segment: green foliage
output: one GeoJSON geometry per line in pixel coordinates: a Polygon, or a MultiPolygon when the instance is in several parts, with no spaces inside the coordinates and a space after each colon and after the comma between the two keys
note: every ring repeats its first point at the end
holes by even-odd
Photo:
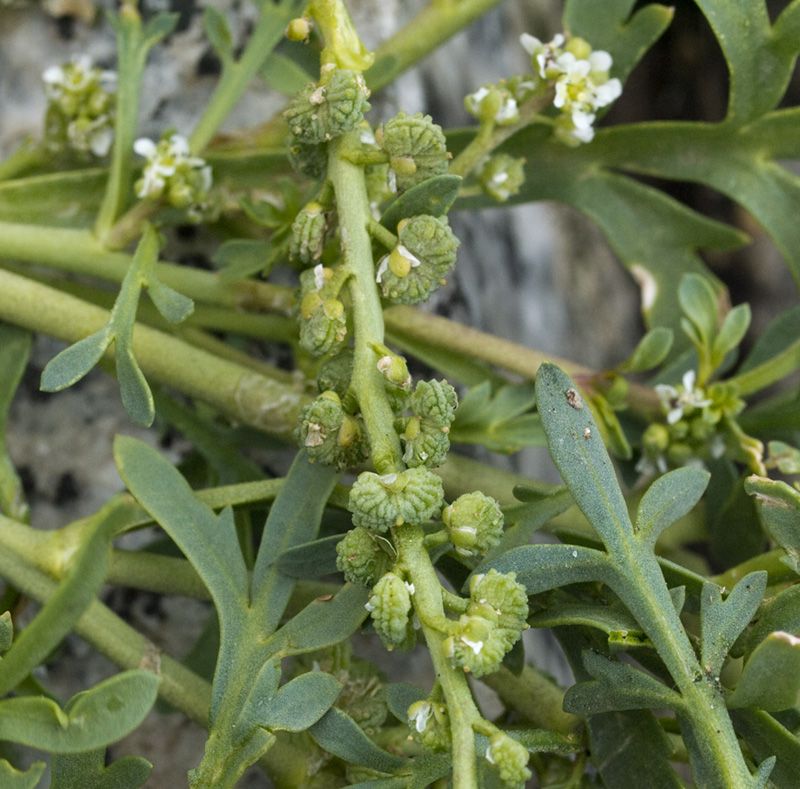
{"type": "Polygon", "coordinates": [[[46,764],[43,762],[36,762],[29,767],[26,771],[17,771],[6,759],[0,759],[0,778],[5,786],[9,789],[35,789],[38,785],[43,774],[46,769],[46,764]]]}
{"type": "Polygon", "coordinates": [[[730,708],[741,708],[752,707],[770,711],[779,711],[796,707],[800,698],[800,639],[786,632],[778,631],[769,634],[751,653],[733,692],[727,697],[726,702],[730,708]],[[780,681],[776,682],[776,677],[781,677],[780,681]]]}
{"type": "Polygon", "coordinates": [[[106,766],[104,749],[98,750],[72,754],[61,754],[54,756],[52,763],[52,778],[51,789],[130,789],[137,789],[145,784],[153,766],[143,758],[130,756],[120,758],[106,766]]]}

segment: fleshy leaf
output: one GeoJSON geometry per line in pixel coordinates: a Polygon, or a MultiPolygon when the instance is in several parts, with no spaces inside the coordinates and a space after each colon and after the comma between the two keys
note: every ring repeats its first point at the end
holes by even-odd
{"type": "Polygon", "coordinates": [[[682,703],[680,696],[658,680],[631,666],[608,658],[596,652],[586,651],[583,658],[586,669],[594,679],[589,681],[581,682],[568,689],[564,698],[564,711],[585,715],[591,715],[612,711],[674,707],[680,707],[682,703]]]}
{"type": "Polygon", "coordinates": [[[778,631],[770,634],[758,645],[747,660],[740,678],[734,690],[726,699],[726,704],[731,708],[755,707],[769,711],[779,711],[796,707],[800,701],[800,639],[789,633],[778,631]]]}
{"type": "Polygon", "coordinates": [[[735,641],[745,628],[756,611],[765,591],[768,574],[764,571],[757,571],[747,575],[738,582],[723,602],[722,597],[722,588],[712,583],[704,584],[701,600],[701,660],[704,670],[718,676],[725,659],[735,641]]]}
{"type": "Polygon", "coordinates": [[[47,766],[44,762],[34,762],[26,771],[21,771],[14,768],[7,760],[0,758],[0,785],[6,789],[36,789],[47,766]]]}
{"type": "Polygon", "coordinates": [[[647,332],[638,344],[628,359],[618,368],[622,371],[633,373],[644,372],[658,367],[667,357],[673,344],[674,334],[672,330],[663,326],[659,326],[647,332]]]}
{"type": "Polygon", "coordinates": [[[49,789],[137,789],[145,784],[153,766],[144,758],[133,756],[122,757],[106,766],[106,756],[104,748],[83,753],[55,755],[52,760],[52,782],[49,789]]]}
{"type": "Polygon", "coordinates": [[[212,257],[212,261],[221,268],[219,275],[222,280],[229,282],[243,279],[257,273],[268,273],[277,258],[274,252],[273,245],[265,241],[246,239],[231,239],[221,244],[212,257]]]}
{"type": "Polygon", "coordinates": [[[182,322],[191,315],[194,310],[194,301],[156,279],[155,273],[151,273],[148,279],[148,295],[162,316],[168,321],[175,324],[182,322]]]}
{"type": "Polygon", "coordinates": [[[760,516],[764,526],[770,535],[787,553],[786,562],[800,575],[800,492],[783,482],[750,475],[745,481],[745,490],[751,495],[755,496],[760,516]]]}
{"type": "Polygon", "coordinates": [[[105,327],[63,350],[47,363],[42,373],[40,387],[42,391],[51,392],[60,391],[73,385],[91,371],[101,358],[113,339],[109,327],[105,327]]]}
{"type": "Polygon", "coordinates": [[[795,636],[800,636],[800,585],[792,585],[766,601],[760,608],[753,623],[738,640],[732,653],[736,656],[743,655],[747,658],[754,649],[771,633],[777,631],[784,631],[795,636]]]}
{"type": "Polygon", "coordinates": [[[445,174],[429,178],[406,191],[395,199],[386,209],[381,218],[381,224],[394,232],[397,225],[402,219],[423,214],[439,217],[445,215],[453,204],[457,196],[462,180],[459,176],[445,174]]]}
{"type": "Polygon", "coordinates": [[[332,675],[319,671],[312,671],[300,675],[281,687],[275,695],[263,703],[263,710],[250,712],[253,722],[268,729],[295,732],[306,730],[320,719],[332,706],[342,689],[341,685],[332,675]]]}
{"type": "Polygon", "coordinates": [[[130,347],[122,345],[118,336],[116,354],[116,370],[119,383],[121,399],[127,413],[136,424],[147,427],[151,425],[155,416],[155,407],[152,392],[136,360],[130,347]]]}
{"type": "Polygon", "coordinates": [[[800,741],[776,719],[764,711],[754,710],[732,710],[731,716],[738,734],[743,737],[752,751],[756,759],[765,760],[776,755],[777,760],[770,777],[773,785],[779,789],[793,789],[797,783],[797,777],[800,772],[800,741]]]}
{"type": "Polygon", "coordinates": [[[120,739],[138,726],[149,711],[156,699],[159,679],[155,674],[141,670],[131,670],[117,675],[72,698],[66,711],[62,711],[52,700],[41,697],[16,697],[0,701],[0,739],[55,753],[78,753],[103,747],[120,739]]]}
{"type": "Polygon", "coordinates": [[[203,22],[206,34],[217,56],[224,62],[231,61],[234,55],[232,34],[226,18],[218,9],[212,6],[205,6],[203,14],[203,22]]]}
{"type": "Polygon", "coordinates": [[[13,640],[13,635],[14,631],[12,618],[9,611],[5,611],[0,617],[0,653],[4,653],[11,647],[13,640]]]}
{"type": "Polygon", "coordinates": [[[707,471],[694,467],[683,467],[663,475],[653,482],[640,501],[636,518],[636,528],[639,538],[653,547],[662,531],[690,512],[701,498],[708,484],[710,476],[707,471]]]}

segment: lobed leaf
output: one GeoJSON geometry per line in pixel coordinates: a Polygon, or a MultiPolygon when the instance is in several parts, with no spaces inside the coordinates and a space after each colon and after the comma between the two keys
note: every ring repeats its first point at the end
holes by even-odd
{"type": "MultiPolygon", "coordinates": [[[[0,785],[6,789],[36,789],[47,767],[46,763],[42,762],[34,762],[27,770],[21,771],[14,768],[7,760],[0,758],[0,785]]],[[[56,788],[51,786],[51,789],[58,789],[56,788]]]]}
{"type": "Polygon", "coordinates": [[[103,747],[120,739],[138,726],[150,710],[157,696],[159,677],[151,672],[140,670],[131,670],[119,674],[73,697],[64,712],[52,700],[42,697],[16,697],[0,701],[0,739],[55,753],[78,753],[103,747]]]}
{"type": "Polygon", "coordinates": [[[153,271],[148,278],[148,295],[160,314],[169,322],[175,324],[180,323],[190,316],[194,310],[194,301],[161,282],[153,271]]]}
{"type": "Polygon", "coordinates": [[[718,676],[725,659],[734,643],[750,621],[755,613],[766,589],[767,574],[764,570],[750,573],[740,580],[723,601],[721,587],[709,582],[704,584],[701,599],[701,663],[705,671],[718,676]]]}

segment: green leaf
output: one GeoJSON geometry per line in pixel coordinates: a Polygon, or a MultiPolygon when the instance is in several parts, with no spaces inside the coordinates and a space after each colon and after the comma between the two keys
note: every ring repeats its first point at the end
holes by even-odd
{"type": "MultiPolygon", "coordinates": [[[[560,488],[551,494],[525,501],[523,497],[523,503],[502,507],[506,523],[506,528],[497,547],[488,553],[488,557],[493,558],[513,548],[530,543],[534,534],[554,518],[569,509],[574,503],[571,495],[566,488],[560,488]]],[[[521,498],[525,495],[519,487],[515,487],[514,494],[517,498],[521,498]]]]}
{"type": "Polygon", "coordinates": [[[569,584],[593,581],[603,581],[613,588],[616,584],[616,572],[606,554],[597,550],[572,545],[536,544],[515,548],[490,561],[480,565],[477,571],[482,572],[492,568],[504,573],[515,572],[517,581],[525,586],[529,595],[535,594],[569,584]]]}
{"type": "Polygon", "coordinates": [[[122,345],[118,336],[116,348],[116,371],[119,384],[122,403],[127,413],[136,424],[146,427],[152,425],[155,415],[154,398],[144,375],[134,357],[132,349],[126,344],[122,345]]]}
{"type": "Polygon", "coordinates": [[[277,627],[295,584],[295,580],[281,572],[277,563],[280,556],[291,547],[313,540],[316,536],[324,508],[337,478],[336,469],[317,463],[310,463],[305,452],[301,451],[297,455],[288,473],[283,486],[271,509],[265,525],[251,580],[251,599],[263,614],[262,624],[265,632],[270,633],[277,627]]]}
{"type": "Polygon", "coordinates": [[[120,739],[138,726],[146,716],[156,699],[159,680],[158,675],[142,670],[131,670],[116,675],[73,697],[64,712],[52,700],[41,697],[16,697],[0,701],[0,739],[55,753],[78,753],[103,747],[120,739]]]}
{"type": "Polygon", "coordinates": [[[398,223],[403,219],[422,214],[426,214],[438,217],[446,214],[454,203],[462,180],[460,176],[450,175],[440,175],[429,178],[406,191],[395,199],[385,210],[381,218],[381,224],[394,232],[398,223]]]}
{"type": "Polygon", "coordinates": [[[783,442],[777,441],[769,441],[768,448],[769,463],[774,465],[781,474],[792,475],[800,474],[800,450],[783,442]]]}
{"type": "Polygon", "coordinates": [[[564,711],[585,715],[591,715],[612,711],[639,709],[679,708],[682,704],[681,697],[657,679],[629,665],[612,660],[601,654],[587,650],[583,657],[585,668],[594,679],[589,681],[581,682],[568,689],[564,697],[564,711]]]}
{"type": "Polygon", "coordinates": [[[624,372],[635,373],[644,372],[658,367],[666,358],[673,344],[674,334],[671,329],[661,326],[650,330],[643,337],[627,360],[620,365],[618,369],[624,372]]]}
{"type": "Polygon", "coordinates": [[[108,325],[93,334],[66,348],[48,362],[42,373],[40,385],[41,390],[47,392],[55,392],[60,391],[73,385],[91,371],[101,358],[113,339],[108,325]]]}
{"type": "Polygon", "coordinates": [[[770,535],[787,553],[786,561],[795,572],[800,574],[800,492],[781,481],[775,481],[753,475],[746,479],[744,485],[746,492],[755,498],[760,516],[764,526],[770,535]]]}
{"type": "Polygon", "coordinates": [[[179,14],[175,13],[159,13],[148,20],[144,26],[142,32],[142,46],[145,51],[151,48],[173,32],[179,20],[179,14]]]}
{"type": "Polygon", "coordinates": [[[545,729],[509,729],[505,731],[516,740],[522,744],[532,753],[553,753],[567,755],[579,752],[585,748],[580,735],[559,733],[545,729]]]}
{"type": "Polygon", "coordinates": [[[544,436],[541,429],[539,416],[529,412],[536,403],[532,384],[504,385],[493,394],[491,382],[485,381],[471,388],[461,400],[449,435],[453,443],[479,444],[493,451],[512,453],[526,446],[540,446],[544,444],[544,436]]]}
{"type": "Polygon", "coordinates": [[[737,732],[747,743],[756,759],[763,760],[776,755],[777,760],[770,778],[773,785],[778,789],[795,789],[800,768],[800,740],[784,727],[773,717],[766,712],[753,710],[732,710],[731,716],[737,732]]]}
{"type": "Polygon", "coordinates": [[[197,499],[185,479],[160,453],[139,440],[126,436],[117,436],[114,443],[114,456],[120,475],[132,493],[151,516],[169,535],[194,566],[210,593],[220,616],[223,632],[227,618],[241,616],[248,599],[248,584],[247,571],[239,546],[231,509],[224,510],[219,517],[208,507],[197,499]]]}
{"type": "Polygon", "coordinates": [[[277,565],[281,573],[298,579],[313,578],[335,573],[337,572],[336,561],[337,557],[336,546],[341,540],[344,535],[338,534],[298,545],[282,553],[278,560],[277,565]]]}
{"type": "Polygon", "coordinates": [[[590,410],[584,403],[581,394],[566,374],[554,365],[544,364],[539,369],[536,382],[537,406],[547,438],[551,455],[564,481],[568,485],[575,501],[598,533],[609,551],[622,550],[625,534],[633,534],[633,527],[609,457],[599,436],[599,431],[590,410]]]}
{"type": "Polygon", "coordinates": [[[417,687],[405,682],[389,684],[386,691],[387,704],[391,713],[402,723],[408,723],[407,710],[414,703],[426,698],[426,694],[417,687]]]}
{"type": "Polygon", "coordinates": [[[13,640],[13,635],[14,631],[12,618],[9,611],[6,611],[0,615],[0,653],[4,653],[11,647],[13,640]]]}
{"type": "Polygon", "coordinates": [[[253,719],[257,724],[273,731],[278,730],[294,732],[304,731],[317,722],[333,705],[342,689],[341,685],[332,675],[317,671],[312,671],[300,675],[281,687],[273,697],[263,701],[261,711],[251,713],[253,719]]]}
{"type": "Polygon", "coordinates": [[[6,446],[6,427],[10,407],[29,360],[32,338],[30,333],[16,326],[0,323],[0,511],[15,520],[26,521],[29,513],[22,484],[6,446]]]}
{"type": "Polygon", "coordinates": [[[748,304],[740,304],[732,309],[725,317],[712,346],[713,355],[716,361],[715,367],[721,364],[726,354],[737,348],[743,339],[751,322],[751,312],[748,304]]]}
{"type": "Polygon", "coordinates": [[[216,8],[212,6],[205,6],[203,13],[203,22],[206,35],[214,51],[223,63],[232,61],[234,56],[232,35],[226,17],[216,8]]]}
{"type": "Polygon", "coordinates": [[[591,0],[567,0],[563,16],[564,28],[574,35],[584,37],[594,48],[608,51],[613,57],[612,75],[624,81],[636,64],[670,24],[673,16],[673,9],[660,4],[650,4],[631,14],[636,0],[605,0],[601,5],[591,0]]]}
{"type": "Polygon", "coordinates": [[[194,310],[194,303],[192,299],[187,297],[161,282],[156,277],[152,272],[148,280],[148,295],[160,314],[168,321],[175,324],[180,323],[190,316],[194,310]]]}
{"type": "Polygon", "coordinates": [[[144,758],[133,756],[122,757],[106,766],[106,756],[104,748],[83,753],[55,755],[52,760],[52,782],[49,789],[137,789],[145,784],[153,766],[144,758]]]}
{"type": "Polygon", "coordinates": [[[566,599],[557,601],[557,605],[549,605],[544,610],[534,613],[528,620],[530,627],[553,627],[579,625],[591,627],[602,631],[617,645],[632,647],[649,646],[649,641],[629,612],[620,606],[613,606],[583,602],[570,602],[566,599]]]}
{"type": "Polygon", "coordinates": [[[318,599],[308,605],[278,630],[266,644],[270,654],[285,656],[310,652],[337,644],[352,635],[361,625],[368,615],[365,605],[370,595],[370,590],[357,585],[346,584],[332,599],[318,599]]]}
{"type": "Polygon", "coordinates": [[[755,707],[772,712],[796,707],[800,701],[800,639],[787,632],[778,631],[769,634],[754,650],[745,664],[742,674],[734,690],[725,700],[729,708],[755,707]]]}
{"type": "Polygon", "coordinates": [[[690,512],[701,498],[711,477],[707,471],[694,467],[684,467],[670,472],[656,479],[643,496],[639,504],[636,519],[636,530],[640,539],[653,548],[661,532],[690,512]]]}
{"type": "MultiPolygon", "coordinates": [[[[298,93],[310,82],[314,82],[316,78],[307,68],[307,64],[300,62],[300,57],[297,56],[297,48],[288,46],[292,42],[284,42],[283,52],[280,46],[268,56],[259,72],[269,87],[291,98],[298,93]]],[[[307,47],[301,46],[300,50],[301,54],[307,47]]]]}
{"type": "Polygon", "coordinates": [[[752,350],[745,359],[733,379],[740,393],[744,395],[755,392],[789,374],[800,366],[800,305],[784,312],[772,321],[758,338],[752,350]]]}
{"type": "Polygon", "coordinates": [[[26,678],[74,628],[85,611],[94,600],[105,579],[110,558],[111,541],[125,523],[131,509],[130,504],[112,502],[96,515],[86,521],[79,547],[62,582],[55,593],[45,604],[30,624],[18,633],[11,647],[2,660],[0,675],[0,696],[7,694],[26,678]]]}
{"type": "Polygon", "coordinates": [[[754,649],[771,633],[775,631],[784,631],[796,636],[800,635],[800,585],[793,585],[766,601],[760,608],[752,624],[739,639],[731,653],[737,656],[743,655],[747,658],[754,649]]]}
{"type": "Polygon", "coordinates": [[[800,43],[791,30],[784,30],[783,24],[771,28],[765,0],[741,0],[735,3],[722,3],[711,0],[695,0],[708,20],[721,47],[729,68],[730,83],[727,120],[738,125],[754,119],[777,106],[787,87],[800,43]]]}
{"type": "Polygon", "coordinates": [[[212,262],[220,268],[219,278],[227,282],[237,281],[258,273],[268,274],[277,259],[273,245],[269,242],[247,239],[231,239],[221,244],[212,256],[212,262]]]}
{"type": "MultiPolygon", "coordinates": [[[[0,785],[6,789],[36,789],[47,766],[44,762],[34,762],[27,770],[23,771],[16,770],[7,760],[0,758],[0,785]]],[[[56,789],[58,788],[51,785],[51,789],[56,789]]]]}
{"type": "Polygon", "coordinates": [[[364,766],[383,772],[389,773],[399,770],[408,764],[407,760],[383,750],[370,740],[364,732],[352,718],[337,708],[331,708],[319,721],[309,728],[308,732],[321,748],[329,753],[347,762],[364,766]]]}
{"type": "Polygon", "coordinates": [[[734,643],[750,621],[755,613],[766,589],[767,575],[766,571],[757,571],[747,575],[738,582],[723,602],[722,597],[722,588],[712,583],[704,584],[701,600],[701,662],[706,671],[718,676],[725,659],[734,643]]]}
{"type": "Polygon", "coordinates": [[[710,348],[711,344],[716,332],[719,306],[716,293],[706,278],[696,274],[688,274],[681,278],[678,294],[680,306],[696,331],[696,336],[700,341],[701,346],[710,348]]]}
{"type": "Polygon", "coordinates": [[[591,410],[596,423],[599,429],[602,440],[612,455],[623,460],[630,460],[633,454],[632,449],[623,430],[619,420],[613,408],[605,396],[592,391],[587,398],[586,404],[591,410]]]}

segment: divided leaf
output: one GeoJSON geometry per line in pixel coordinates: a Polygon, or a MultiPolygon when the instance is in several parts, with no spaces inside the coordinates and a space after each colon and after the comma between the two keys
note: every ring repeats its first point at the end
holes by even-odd
{"type": "Polygon", "coordinates": [[[701,663],[705,671],[717,676],[732,646],[754,615],[766,589],[767,575],[766,571],[757,571],[747,575],[738,582],[723,602],[722,597],[722,589],[714,583],[704,583],[701,599],[701,663]]]}

